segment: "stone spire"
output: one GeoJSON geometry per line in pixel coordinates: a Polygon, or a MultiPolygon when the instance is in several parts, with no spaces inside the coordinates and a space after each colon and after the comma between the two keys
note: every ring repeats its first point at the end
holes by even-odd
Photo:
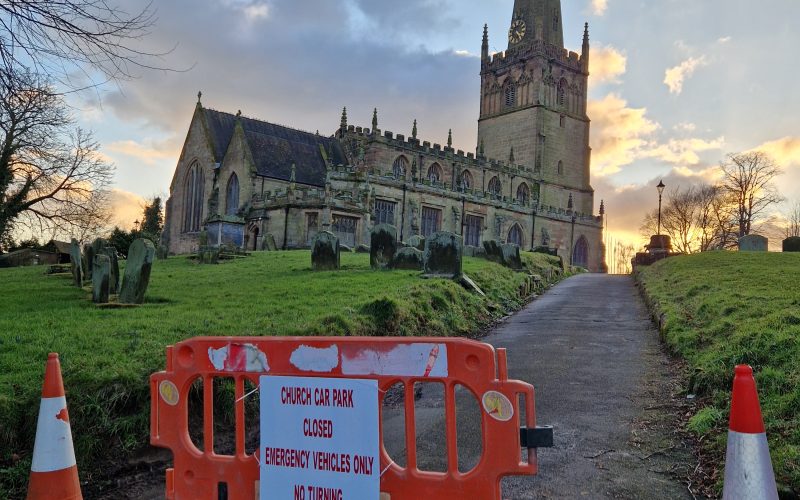
{"type": "Polygon", "coordinates": [[[372,120],[372,128],[374,132],[378,130],[378,113],[377,108],[374,108],[374,110],[372,120]]]}
{"type": "Polygon", "coordinates": [[[600,216],[604,216],[605,214],[605,209],[604,200],[601,200],[601,202],[599,212],[600,216]]]}
{"type": "Polygon", "coordinates": [[[201,100],[202,96],[202,91],[198,91],[197,98],[197,105],[202,106],[201,100]]]}
{"type": "Polygon", "coordinates": [[[453,141],[452,136],[452,129],[450,129],[448,135],[448,139],[447,144],[448,148],[452,148],[453,141]]]}
{"type": "Polygon", "coordinates": [[[585,25],[585,29],[583,37],[583,41],[581,57],[581,63],[583,71],[588,73],[589,69],[590,54],[589,33],[589,27],[588,22],[585,25]]]}
{"type": "Polygon", "coordinates": [[[481,59],[486,61],[489,57],[489,45],[488,28],[488,24],[485,24],[484,27],[482,44],[481,59]]]}
{"type": "Polygon", "coordinates": [[[412,138],[415,139],[417,138],[418,129],[417,128],[417,121],[418,120],[414,119],[412,131],[412,138]]]}
{"type": "Polygon", "coordinates": [[[515,0],[512,20],[509,35],[509,49],[528,43],[534,40],[540,40],[560,48],[564,48],[563,35],[563,25],[561,15],[561,0],[515,0]]]}
{"type": "Polygon", "coordinates": [[[340,127],[342,130],[346,130],[348,124],[347,117],[347,111],[345,106],[343,110],[341,117],[340,127]]]}

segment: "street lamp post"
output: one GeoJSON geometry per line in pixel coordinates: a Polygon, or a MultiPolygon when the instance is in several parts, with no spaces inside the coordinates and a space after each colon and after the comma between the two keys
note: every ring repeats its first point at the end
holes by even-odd
{"type": "Polygon", "coordinates": [[[661,233],[661,216],[662,202],[662,198],[663,192],[666,187],[662,179],[657,187],[659,195],[659,199],[658,222],[658,227],[657,234],[660,235],[661,233]]]}

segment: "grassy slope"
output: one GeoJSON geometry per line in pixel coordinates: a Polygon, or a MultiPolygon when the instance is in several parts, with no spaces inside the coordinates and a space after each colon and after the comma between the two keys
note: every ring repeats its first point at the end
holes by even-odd
{"type": "MultiPolygon", "coordinates": [[[[421,280],[414,271],[374,272],[369,269],[369,254],[342,254],[343,271],[315,273],[310,270],[310,252],[294,252],[257,253],[253,257],[215,266],[199,266],[184,258],[173,258],[155,264],[145,306],[133,309],[99,309],[90,303],[90,292],[72,287],[68,276],[44,276],[41,268],[0,269],[0,281],[5,292],[0,307],[0,491],[27,479],[45,361],[48,352],[60,352],[77,454],[81,463],[135,449],[148,441],[149,374],[164,368],[164,347],[186,338],[203,335],[472,335],[495,318],[523,305],[518,292],[524,276],[484,260],[465,258],[464,271],[481,286],[489,298],[481,298],[449,280],[421,280]],[[9,459],[13,452],[23,456],[14,467],[9,459]]],[[[555,265],[550,256],[522,254],[534,273],[555,265]]]]}
{"type": "Polygon", "coordinates": [[[640,277],[649,296],[665,316],[665,339],[671,348],[686,359],[695,372],[691,378],[689,390],[707,397],[708,405],[690,420],[690,428],[699,435],[708,434],[707,447],[723,464],[733,371],[735,364],[751,364],[754,368],[774,466],[778,482],[800,492],[800,286],[800,254],[714,252],[663,261],[642,272],[640,277]]]}

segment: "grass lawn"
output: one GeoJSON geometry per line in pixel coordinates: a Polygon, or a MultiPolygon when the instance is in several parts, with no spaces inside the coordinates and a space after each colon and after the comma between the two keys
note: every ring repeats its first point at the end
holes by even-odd
{"type": "MultiPolygon", "coordinates": [[[[485,299],[448,280],[422,280],[415,271],[373,272],[369,267],[369,254],[342,254],[342,271],[313,273],[310,268],[310,251],[261,253],[215,266],[200,266],[184,257],[155,262],[145,305],[137,308],[105,309],[92,305],[89,291],[72,287],[70,275],[44,276],[42,267],[0,269],[0,282],[4,292],[0,307],[0,498],[4,498],[27,482],[45,363],[49,351],[60,355],[78,461],[83,473],[108,456],[119,457],[149,442],[149,375],[165,367],[165,346],[192,336],[335,335],[471,336],[495,319],[524,305],[518,289],[526,276],[481,259],[465,258],[464,271],[488,294],[485,299]]],[[[523,260],[535,274],[557,266],[558,260],[542,254],[523,254],[523,260]]]]}
{"type": "Polygon", "coordinates": [[[650,298],[665,315],[664,337],[670,348],[686,359],[694,372],[689,381],[689,391],[702,396],[707,403],[689,422],[690,430],[704,437],[705,445],[723,467],[734,365],[745,363],[754,367],[776,478],[782,486],[800,493],[800,286],[800,254],[714,252],[665,260],[641,272],[640,278],[650,298]]]}

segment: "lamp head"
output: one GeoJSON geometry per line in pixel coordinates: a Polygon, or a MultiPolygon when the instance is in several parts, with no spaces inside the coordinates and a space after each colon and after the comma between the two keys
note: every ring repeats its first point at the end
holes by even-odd
{"type": "Polygon", "coordinates": [[[657,186],[658,191],[660,196],[662,195],[665,188],[666,187],[662,179],[659,184],[657,186]]]}

